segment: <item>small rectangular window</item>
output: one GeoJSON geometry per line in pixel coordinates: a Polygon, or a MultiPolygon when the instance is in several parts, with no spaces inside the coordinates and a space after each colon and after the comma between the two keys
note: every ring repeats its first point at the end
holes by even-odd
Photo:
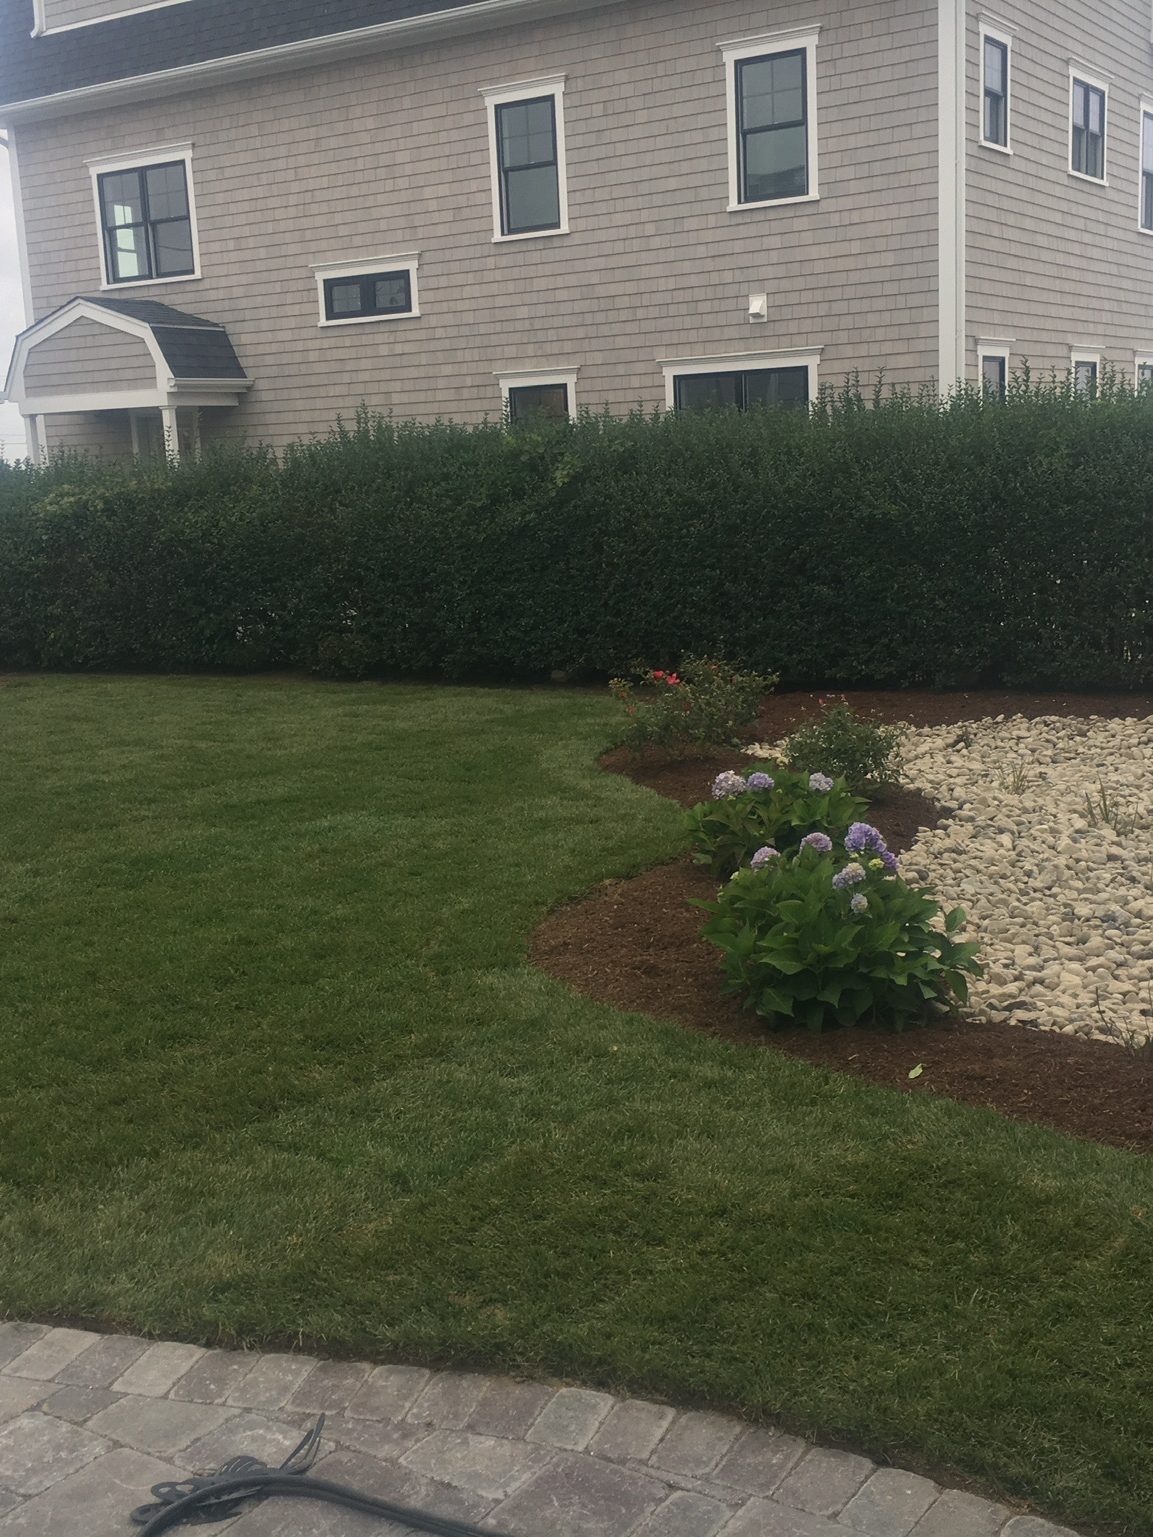
{"type": "Polygon", "coordinates": [[[543,420],[567,420],[570,415],[569,390],[564,382],[509,387],[507,394],[507,409],[510,422],[520,424],[543,420]]]}
{"type": "Polygon", "coordinates": [[[1075,393],[1079,396],[1093,398],[1097,395],[1099,365],[1098,361],[1091,359],[1075,359],[1073,364],[1075,393]]]}
{"type": "Polygon", "coordinates": [[[1146,390],[1153,382],[1153,360],[1138,360],[1136,364],[1135,382],[1138,390],[1146,390]]]}
{"type": "Polygon", "coordinates": [[[986,399],[1004,400],[1007,392],[1007,357],[1000,353],[982,354],[981,362],[982,392],[986,399]]]}
{"type": "Polygon", "coordinates": [[[490,150],[492,161],[495,238],[501,240],[567,233],[567,200],[563,120],[563,77],[548,80],[527,83],[522,89],[507,86],[484,91],[489,113],[490,150]]]}
{"type": "Polygon", "coordinates": [[[1010,49],[1008,41],[983,33],[982,69],[983,73],[983,105],[982,142],[991,146],[1008,149],[1009,144],[1010,49]]]}
{"type": "Polygon", "coordinates": [[[196,267],[186,161],[176,161],[97,174],[107,280],[111,284],[137,282],[194,275],[196,267]]]}
{"type": "Polygon", "coordinates": [[[807,406],[809,399],[809,369],[803,366],[774,369],[758,369],[728,372],[684,373],[676,376],[674,405],[678,411],[703,411],[728,408],[743,411],[767,407],[795,409],[807,406]]]}
{"type": "Polygon", "coordinates": [[[330,321],[412,314],[413,309],[411,275],[407,269],[400,271],[328,278],[324,282],[325,318],[330,321]]]}
{"type": "Polygon", "coordinates": [[[1141,177],[1140,200],[1140,228],[1153,234],[1153,111],[1143,109],[1141,129],[1141,177]]]}
{"type": "Polygon", "coordinates": [[[1071,85],[1072,95],[1071,144],[1071,168],[1076,174],[1099,181],[1105,181],[1107,91],[1073,75],[1071,85]]]}

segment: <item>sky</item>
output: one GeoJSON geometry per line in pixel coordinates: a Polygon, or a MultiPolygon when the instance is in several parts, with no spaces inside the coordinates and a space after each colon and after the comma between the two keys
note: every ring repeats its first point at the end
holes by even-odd
{"type": "MultiPolygon", "coordinates": [[[[7,151],[0,147],[0,382],[6,369],[14,336],[25,325],[20,271],[7,151]]],[[[23,457],[26,452],[26,439],[21,417],[15,405],[0,405],[0,456],[9,459],[23,457]]]]}

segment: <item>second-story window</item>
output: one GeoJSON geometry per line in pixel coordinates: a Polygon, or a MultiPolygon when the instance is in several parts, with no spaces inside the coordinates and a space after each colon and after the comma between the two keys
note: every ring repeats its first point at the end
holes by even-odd
{"type": "Polygon", "coordinates": [[[108,284],[149,281],[195,275],[196,260],[186,161],[182,159],[150,165],[139,165],[96,173],[101,222],[106,280],[108,284]]]}
{"type": "Polygon", "coordinates": [[[1072,80],[1071,158],[1070,167],[1074,173],[1093,180],[1104,181],[1106,170],[1106,129],[1107,95],[1106,89],[1073,74],[1072,80]]]}
{"type": "Polygon", "coordinates": [[[483,91],[489,110],[493,185],[495,239],[502,240],[567,233],[567,196],[563,116],[563,77],[554,78],[483,91]]]}
{"type": "Polygon", "coordinates": [[[982,32],[982,123],[981,142],[987,146],[1007,150],[1009,145],[1010,59],[1010,43],[1008,38],[992,34],[986,30],[982,32]]]}
{"type": "Polygon", "coordinates": [[[814,32],[778,34],[722,45],[728,78],[730,151],[729,210],[815,199],[818,195],[815,63],[818,33],[814,32]]]}
{"type": "Polygon", "coordinates": [[[1153,108],[1143,109],[1141,123],[1141,175],[1140,198],[1140,226],[1142,230],[1153,234],[1153,108]]]}

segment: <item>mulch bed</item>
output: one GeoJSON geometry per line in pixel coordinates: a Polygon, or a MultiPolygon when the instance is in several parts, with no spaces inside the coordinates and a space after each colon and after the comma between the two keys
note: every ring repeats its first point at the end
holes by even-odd
{"type": "MultiPolygon", "coordinates": [[[[697,937],[702,915],[688,901],[715,895],[716,882],[686,859],[627,880],[605,882],[585,898],[554,911],[533,936],[534,962],[580,993],[623,1010],[674,1019],[697,1031],[757,1048],[776,1050],[833,1070],[849,1072],[905,1093],[938,1095],[1058,1129],[1066,1134],[1153,1154],[1153,1058],[1110,1044],[1020,1026],[947,1021],[900,1033],[862,1027],[818,1034],[802,1030],[772,1030],[722,991],[717,950],[697,937]],[[920,1064],[924,1072],[912,1081],[908,1073],[920,1064]]],[[[1140,717],[1153,715],[1153,695],[1050,695],[976,691],[965,693],[849,693],[853,708],[887,720],[905,719],[918,725],[947,724],[999,714],[1140,717]]],[[[641,761],[620,753],[607,755],[602,764],[688,806],[703,798],[715,773],[735,766],[736,756],[683,761],[652,754],[641,761]]],[[[913,790],[899,789],[874,802],[869,815],[895,850],[907,849],[921,826],[934,825],[946,811],[913,790]]],[[[753,738],[773,741],[817,709],[817,694],[770,696],[753,738]]]]}

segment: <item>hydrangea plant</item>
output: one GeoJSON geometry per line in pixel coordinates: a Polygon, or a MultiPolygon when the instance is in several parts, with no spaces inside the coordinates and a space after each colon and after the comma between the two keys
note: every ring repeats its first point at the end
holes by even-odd
{"type": "Polygon", "coordinates": [[[714,875],[727,876],[767,848],[784,855],[795,852],[807,837],[823,838],[829,849],[833,838],[841,838],[866,807],[866,802],[852,795],[846,783],[820,774],[801,774],[774,766],[772,773],[757,770],[745,775],[732,770],[719,774],[712,784],[710,798],[694,807],[687,815],[697,862],[708,865],[714,875]]]}

